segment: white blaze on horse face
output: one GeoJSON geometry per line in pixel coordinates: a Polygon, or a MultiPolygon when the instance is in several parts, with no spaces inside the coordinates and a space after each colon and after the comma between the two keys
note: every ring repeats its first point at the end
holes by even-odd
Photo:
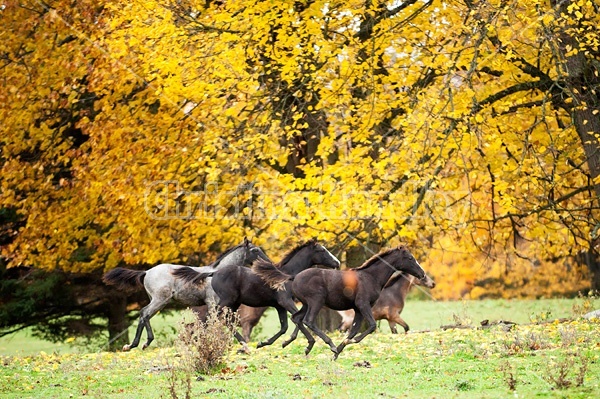
{"type": "Polygon", "coordinates": [[[329,251],[322,245],[319,246],[323,249],[324,249],[327,254],[328,254],[337,262],[338,266],[338,268],[341,264],[341,262],[329,251]]]}
{"type": "Polygon", "coordinates": [[[422,277],[425,278],[426,274],[423,268],[420,264],[416,259],[416,258],[413,257],[413,259],[416,264],[421,270],[422,271],[424,276],[422,277]]]}

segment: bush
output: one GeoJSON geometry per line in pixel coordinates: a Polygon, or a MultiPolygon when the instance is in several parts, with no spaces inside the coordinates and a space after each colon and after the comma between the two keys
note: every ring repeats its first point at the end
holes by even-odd
{"type": "Polygon", "coordinates": [[[191,311],[186,312],[179,326],[179,331],[175,345],[178,353],[179,362],[175,364],[167,361],[170,373],[167,379],[167,388],[171,399],[192,399],[192,376],[195,376],[194,380],[200,380],[204,379],[198,374],[208,374],[220,370],[224,363],[224,358],[233,345],[233,337],[232,330],[237,324],[237,316],[226,309],[219,315],[214,312],[209,312],[206,321],[202,321],[191,311]]]}
{"type": "Polygon", "coordinates": [[[209,312],[208,316],[205,322],[201,321],[194,316],[192,323],[182,321],[176,346],[181,358],[182,367],[186,369],[190,372],[201,374],[206,374],[210,373],[223,364],[224,357],[232,347],[234,338],[232,333],[232,329],[237,323],[236,315],[232,313],[227,308],[219,315],[215,312],[209,312]]]}

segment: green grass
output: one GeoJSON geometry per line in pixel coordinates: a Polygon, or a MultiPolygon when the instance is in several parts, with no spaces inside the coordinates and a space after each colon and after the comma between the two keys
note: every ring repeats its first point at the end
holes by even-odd
{"type": "MultiPolygon", "coordinates": [[[[541,300],[498,300],[435,302],[431,301],[408,301],[402,314],[403,319],[409,324],[412,331],[429,330],[437,329],[442,325],[455,324],[455,316],[462,320],[470,320],[474,325],[485,319],[494,320],[504,319],[518,323],[529,323],[532,316],[536,318],[544,317],[559,318],[573,316],[573,306],[580,304],[585,300],[579,299],[543,299],[541,300]]],[[[54,343],[38,339],[32,335],[31,329],[27,329],[0,339],[0,355],[31,355],[43,351],[47,353],[78,353],[100,348],[83,348],[65,343],[54,343]]],[[[172,344],[176,331],[177,322],[180,318],[179,312],[174,311],[166,314],[159,314],[152,319],[152,326],[157,338],[154,344],[172,344]]],[[[269,337],[279,328],[275,310],[269,309],[261,321],[261,324],[253,335],[253,339],[259,340],[269,337]]],[[[378,323],[381,331],[385,333],[390,332],[386,321],[378,323]]],[[[137,324],[137,320],[129,329],[129,337],[133,338],[137,324]]]]}
{"type": "MultiPolygon", "coordinates": [[[[597,377],[600,373],[596,346],[599,323],[577,322],[568,324],[540,326],[508,332],[471,330],[440,331],[399,336],[381,333],[370,336],[361,344],[347,347],[336,362],[332,362],[330,350],[319,343],[308,358],[303,355],[302,340],[283,350],[278,346],[253,351],[248,355],[237,354],[233,349],[227,357],[225,367],[200,382],[192,375],[192,397],[229,398],[271,398],[312,397],[353,398],[399,397],[503,398],[508,397],[573,397],[588,398],[599,389],[597,377]],[[575,380],[579,359],[590,359],[583,386],[557,390],[544,377],[556,371],[560,362],[570,358],[577,359],[568,379],[575,380]],[[520,338],[532,335],[544,348],[537,349],[515,344],[520,338]],[[504,370],[510,370],[516,379],[515,392],[511,392],[504,370]],[[560,331],[570,331],[574,338],[568,338],[560,331]]],[[[169,398],[168,365],[179,361],[174,348],[156,348],[145,351],[135,350],[129,353],[47,354],[2,358],[3,367],[0,373],[0,392],[3,398],[69,398],[73,397],[112,398],[169,398]]],[[[341,334],[333,334],[334,340],[342,340],[341,334]]]]}
{"type": "MultiPolygon", "coordinates": [[[[305,341],[302,337],[284,350],[277,343],[271,347],[251,350],[251,354],[239,354],[233,348],[227,356],[225,366],[201,381],[192,378],[192,397],[229,398],[330,398],[446,397],[451,398],[563,397],[586,398],[599,390],[600,323],[578,320],[567,323],[519,326],[507,332],[497,328],[489,330],[440,330],[438,325],[454,323],[456,313],[461,320],[471,319],[475,325],[482,319],[506,319],[520,323],[528,323],[531,317],[550,319],[573,316],[573,305],[581,306],[583,300],[491,301],[441,303],[411,301],[403,314],[413,331],[432,329],[428,332],[394,335],[388,333],[384,322],[380,331],[369,336],[360,344],[348,346],[335,362],[331,360],[331,351],[319,340],[309,357],[303,355],[305,341]],[[565,378],[573,383],[567,389],[559,389],[548,379],[562,367],[571,371],[565,378]],[[581,363],[586,362],[588,368],[581,387],[574,386],[581,363]],[[512,392],[510,381],[511,374],[515,385],[512,392]]],[[[69,398],[73,397],[112,398],[169,398],[169,366],[177,363],[180,359],[169,341],[168,332],[180,316],[172,315],[165,318],[159,316],[155,323],[156,329],[165,328],[166,334],[145,351],[137,349],[127,353],[92,352],[66,353],[59,347],[60,355],[52,349],[30,355],[8,353],[4,350],[0,372],[0,397],[5,398],[69,398]]],[[[277,324],[275,315],[269,312],[258,338],[266,337],[276,331],[277,324]]],[[[35,352],[34,340],[26,345],[27,338],[22,336],[22,347],[8,349],[35,352]]],[[[332,337],[336,343],[343,339],[343,335],[333,332],[332,337]]],[[[0,341],[0,347],[6,347],[5,338],[0,341]]]]}

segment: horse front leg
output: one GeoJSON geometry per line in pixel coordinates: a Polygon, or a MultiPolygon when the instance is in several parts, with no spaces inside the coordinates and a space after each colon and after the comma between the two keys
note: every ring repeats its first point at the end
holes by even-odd
{"type": "MultiPolygon", "coordinates": [[[[370,307],[363,307],[362,309],[358,309],[357,314],[360,312],[369,325],[366,330],[355,338],[350,334],[346,340],[345,339],[346,344],[351,343],[358,343],[368,335],[375,331],[376,327],[376,322],[374,318],[370,307]]],[[[359,323],[357,330],[361,327],[359,323]]],[[[356,326],[353,326],[353,330],[354,330],[356,326]]]]}
{"type": "Polygon", "coordinates": [[[355,311],[355,315],[352,324],[352,326],[347,336],[337,348],[337,352],[334,356],[334,360],[336,359],[346,346],[350,343],[355,342],[351,339],[359,332],[363,319],[364,319],[362,313],[358,311],[355,311]]]}
{"type": "Polygon", "coordinates": [[[407,323],[398,315],[396,315],[391,318],[388,321],[391,330],[393,334],[397,334],[396,324],[398,324],[402,326],[406,334],[409,330],[409,327],[407,323]]]}
{"type": "Polygon", "coordinates": [[[274,336],[267,340],[261,342],[257,344],[257,348],[260,348],[269,345],[273,344],[277,339],[287,331],[288,325],[287,315],[287,311],[284,307],[277,306],[276,309],[277,310],[280,323],[280,329],[274,336]]]}

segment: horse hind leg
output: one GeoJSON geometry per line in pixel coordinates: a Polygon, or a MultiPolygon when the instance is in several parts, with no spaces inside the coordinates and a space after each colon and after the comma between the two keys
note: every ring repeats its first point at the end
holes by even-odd
{"type": "Polygon", "coordinates": [[[142,317],[143,316],[140,316],[135,336],[133,341],[129,344],[124,345],[122,349],[124,351],[128,351],[138,346],[141,336],[143,330],[144,330],[145,326],[145,322],[142,317]]]}
{"type": "MultiPolygon", "coordinates": [[[[308,344],[305,350],[305,355],[308,355],[312,349],[315,343],[315,339],[310,333],[301,321],[304,317],[305,314],[298,311],[292,298],[286,298],[281,304],[287,311],[292,314],[292,320],[295,325],[294,331],[288,340],[283,343],[282,347],[286,346],[297,338],[298,331],[302,331],[303,335],[307,338],[308,344]]],[[[305,309],[303,305],[303,309],[305,309]]]]}
{"type": "Polygon", "coordinates": [[[277,339],[287,331],[288,326],[287,315],[287,310],[281,307],[276,307],[280,323],[280,330],[273,336],[269,339],[261,342],[257,344],[257,348],[260,348],[269,345],[273,344],[277,339]]]}
{"type": "MultiPolygon", "coordinates": [[[[329,336],[319,329],[315,323],[315,320],[318,313],[322,306],[318,307],[311,307],[309,306],[303,321],[302,322],[309,328],[327,344],[337,357],[337,348],[329,336]]],[[[306,356],[310,351],[307,347],[307,351],[306,356]]],[[[299,323],[298,326],[301,328],[299,323]]]]}
{"type": "Polygon", "coordinates": [[[303,306],[300,310],[292,314],[292,318],[291,316],[292,321],[296,326],[293,332],[289,338],[285,341],[282,344],[283,349],[296,339],[299,331],[299,326],[302,322],[303,318],[305,317],[306,311],[306,307],[303,306]]]}
{"type": "Polygon", "coordinates": [[[139,324],[136,330],[136,334],[132,343],[123,347],[123,351],[128,351],[138,346],[141,339],[141,335],[143,330],[145,329],[147,334],[147,340],[142,347],[142,349],[146,349],[154,339],[154,335],[150,323],[150,319],[167,304],[170,299],[169,297],[167,300],[159,301],[152,299],[149,305],[143,308],[140,312],[139,324]]]}
{"type": "MultiPolygon", "coordinates": [[[[227,321],[222,317],[226,316],[223,309],[227,308],[232,316],[236,313],[241,305],[238,303],[224,301],[220,301],[220,302],[216,309],[217,317],[222,318],[222,320],[227,321]]],[[[231,331],[236,339],[242,346],[242,348],[238,350],[238,353],[249,353],[249,350],[246,339],[238,332],[236,323],[226,323],[227,326],[231,331]]]]}
{"type": "Polygon", "coordinates": [[[283,342],[282,347],[284,348],[296,339],[299,331],[301,331],[306,338],[308,343],[305,349],[305,355],[308,355],[311,351],[315,343],[315,340],[303,323],[303,320],[306,314],[307,307],[303,306],[299,311],[293,313],[292,318],[293,322],[296,326],[294,330],[289,339],[283,342]]]}

